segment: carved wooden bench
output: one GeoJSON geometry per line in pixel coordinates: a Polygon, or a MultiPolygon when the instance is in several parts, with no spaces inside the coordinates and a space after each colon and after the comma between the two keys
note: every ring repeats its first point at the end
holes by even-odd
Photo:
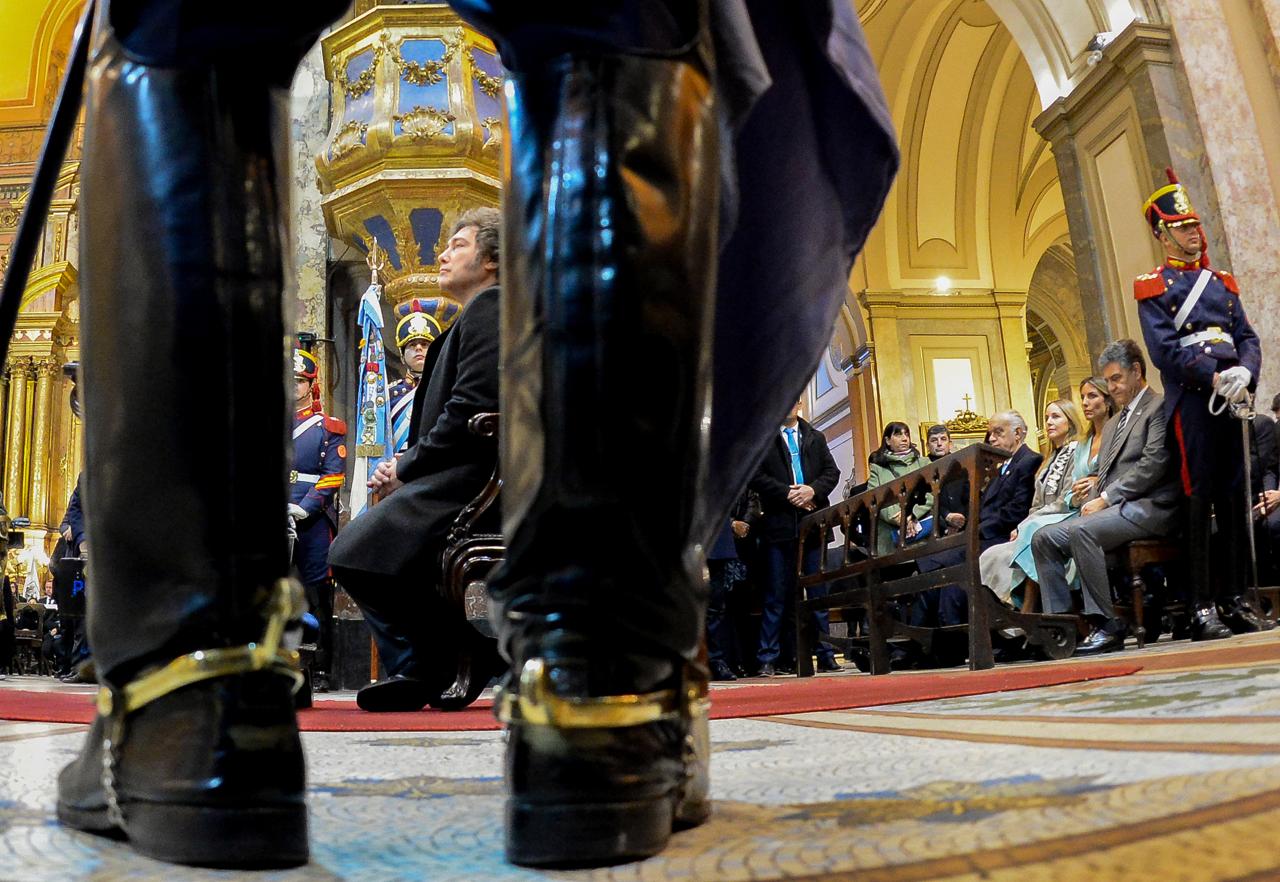
{"type": "Polygon", "coordinates": [[[860,492],[839,503],[804,517],[800,522],[796,610],[798,675],[813,676],[812,639],[805,625],[814,610],[863,610],[867,627],[866,637],[844,638],[821,635],[821,639],[847,652],[857,646],[869,652],[871,674],[889,673],[889,642],[913,639],[928,651],[940,633],[967,632],[969,669],[985,669],[994,666],[991,630],[1015,627],[1048,658],[1061,659],[1075,653],[1078,620],[1074,616],[1025,613],[1008,608],[981,584],[979,566],[980,492],[1009,454],[990,445],[973,445],[883,485],[860,492]],[[916,628],[894,618],[888,609],[891,601],[949,585],[959,585],[968,597],[968,624],[938,628],[916,628]],[[970,491],[965,530],[943,536],[944,520],[939,509],[941,485],[959,477],[967,478],[970,491]],[[910,510],[908,501],[925,492],[933,493],[933,532],[921,540],[905,542],[905,522],[910,510]],[[967,550],[963,562],[930,572],[895,578],[897,570],[920,559],[956,548],[967,550]],[[886,554],[877,553],[879,532],[891,528],[878,517],[882,508],[897,504],[901,511],[894,548],[886,554]],[[829,564],[829,548],[838,527],[844,539],[840,563],[829,564]],[[817,572],[804,572],[805,550],[820,548],[817,572]],[[824,583],[832,588],[827,596],[806,599],[805,590],[824,583]]]}
{"type": "MultiPolygon", "coordinates": [[[[487,576],[504,557],[505,545],[500,532],[485,528],[492,521],[485,518],[498,499],[502,484],[500,465],[495,465],[494,472],[480,494],[464,507],[450,528],[441,558],[441,591],[446,601],[455,607],[474,630],[487,642],[496,637],[488,615],[487,576]]],[[[475,640],[462,639],[456,680],[432,706],[446,710],[459,710],[473,703],[490,679],[489,669],[473,670],[475,640]]],[[[501,416],[496,413],[480,413],[471,418],[468,429],[481,438],[497,438],[501,416]]]]}

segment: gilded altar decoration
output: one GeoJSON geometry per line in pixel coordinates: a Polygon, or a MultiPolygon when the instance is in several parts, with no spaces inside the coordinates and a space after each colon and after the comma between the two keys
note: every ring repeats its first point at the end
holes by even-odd
{"type": "Polygon", "coordinates": [[[365,145],[368,129],[368,124],[355,121],[349,121],[334,135],[331,156],[336,159],[344,157],[365,145]]]}
{"type": "Polygon", "coordinates": [[[403,133],[415,139],[428,140],[444,132],[450,124],[456,121],[456,115],[433,107],[414,106],[408,113],[394,115],[393,119],[400,124],[400,128],[403,133]]]}
{"type": "Polygon", "coordinates": [[[316,159],[325,221],[329,233],[364,259],[376,239],[385,264],[380,271],[385,305],[389,310],[415,297],[439,297],[437,258],[457,217],[474,206],[498,204],[504,111],[500,93],[504,71],[492,42],[463,23],[447,6],[418,4],[380,5],[369,3],[356,7],[365,11],[324,38],[322,48],[326,76],[332,85],[334,113],[329,137],[316,159]]]}

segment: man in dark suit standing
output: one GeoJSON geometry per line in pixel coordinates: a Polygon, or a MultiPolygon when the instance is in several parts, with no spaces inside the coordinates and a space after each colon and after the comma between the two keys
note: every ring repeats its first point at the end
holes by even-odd
{"type": "MultiPolygon", "coordinates": [[[[779,672],[779,660],[785,646],[794,652],[787,623],[793,621],[797,574],[798,524],[804,514],[828,506],[828,497],[839,481],[839,471],[823,434],[799,416],[803,403],[798,401],[789,413],[749,487],[759,494],[763,512],[760,535],[765,572],[765,594],[757,657],[760,676],[773,676],[779,672]]],[[[840,671],[831,646],[817,641],[818,671],[840,671]]],[[[806,548],[805,570],[816,569],[820,548],[806,548]]],[[[813,625],[820,633],[828,631],[828,614],[815,612],[813,625]]],[[[826,589],[809,589],[815,597],[826,589]]]]}
{"type": "MultiPolygon", "coordinates": [[[[1044,457],[1024,444],[1028,431],[1026,421],[1018,412],[1010,410],[995,414],[989,420],[988,443],[1011,454],[981,492],[978,529],[980,552],[1007,540],[1010,534],[1028,514],[1034,493],[1035,475],[1044,457]]],[[[968,595],[960,586],[950,585],[917,594],[911,623],[925,627],[935,623],[940,626],[958,625],[968,622],[968,595]]],[[[916,564],[921,572],[931,572],[961,563],[967,550],[956,548],[920,559],[916,564]]],[[[949,528],[964,529],[967,504],[958,512],[945,513],[949,528]]]]}
{"type": "Polygon", "coordinates": [[[480,492],[494,471],[497,455],[495,441],[474,436],[467,425],[473,415],[498,410],[499,289],[498,284],[500,212],[484,207],[462,215],[439,259],[441,290],[464,305],[462,314],[451,327],[431,343],[422,373],[428,379],[416,388],[407,449],[399,458],[380,464],[369,484],[384,500],[348,525],[336,538],[328,556],[336,578],[361,607],[388,677],[359,691],[357,705],[368,711],[417,711],[440,696],[455,680],[459,652],[465,648],[473,655],[473,676],[482,684],[497,667],[496,649],[447,606],[438,591],[439,559],[448,529],[464,506],[480,492]]]}
{"type": "MultiPolygon", "coordinates": [[[[1090,654],[1123,649],[1126,624],[1114,611],[1105,558],[1106,553],[1136,539],[1166,535],[1174,526],[1182,496],[1166,434],[1166,419],[1162,397],[1146,384],[1146,361],[1136,342],[1124,338],[1107,346],[1099,358],[1100,373],[1120,411],[1107,422],[1103,432],[1098,472],[1079,516],[1037,531],[1031,543],[1046,613],[1071,613],[1073,603],[1064,571],[1069,560],[1075,560],[1082,588],[1084,613],[1095,628],[1076,653],[1090,654]]],[[[1198,639],[1212,635],[1209,628],[1223,628],[1215,615],[1197,611],[1193,620],[1193,635],[1198,639]]]]}

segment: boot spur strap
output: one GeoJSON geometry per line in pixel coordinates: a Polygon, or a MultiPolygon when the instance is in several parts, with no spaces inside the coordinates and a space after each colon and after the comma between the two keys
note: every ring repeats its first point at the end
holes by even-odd
{"type": "Polygon", "coordinates": [[[498,720],[508,724],[515,722],[566,729],[596,729],[633,727],[661,721],[687,718],[695,712],[695,704],[703,698],[691,687],[681,701],[679,690],[669,689],[646,693],[588,697],[565,697],[555,694],[551,681],[551,673],[543,658],[533,658],[526,661],[520,673],[517,693],[500,688],[495,703],[498,720]]]}
{"type": "Polygon", "coordinates": [[[282,648],[282,641],[287,623],[300,615],[303,608],[303,591],[298,583],[290,579],[281,579],[275,584],[270,601],[265,632],[262,641],[241,646],[199,650],[180,657],[136,679],[118,690],[103,686],[97,695],[97,710],[103,717],[118,718],[131,713],[159,698],[187,686],[206,680],[267,670],[284,674],[294,681],[294,690],[303,683],[297,651],[282,648]]]}

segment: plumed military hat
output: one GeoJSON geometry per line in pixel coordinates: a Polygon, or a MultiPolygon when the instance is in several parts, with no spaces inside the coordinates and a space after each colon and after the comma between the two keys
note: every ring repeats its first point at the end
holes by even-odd
{"type": "Polygon", "coordinates": [[[293,348],[293,373],[295,378],[314,380],[318,377],[318,366],[316,358],[312,353],[300,348],[293,348]]]}
{"type": "Polygon", "coordinates": [[[430,343],[443,333],[453,322],[460,311],[459,304],[447,298],[414,298],[397,306],[396,311],[399,316],[396,327],[396,344],[401,352],[414,340],[421,340],[430,343]]]}
{"type": "Polygon", "coordinates": [[[1143,213],[1157,238],[1164,229],[1200,222],[1200,218],[1192,206],[1188,191],[1178,180],[1176,175],[1171,168],[1165,168],[1169,184],[1158,189],[1148,198],[1143,207],[1143,213]]]}

